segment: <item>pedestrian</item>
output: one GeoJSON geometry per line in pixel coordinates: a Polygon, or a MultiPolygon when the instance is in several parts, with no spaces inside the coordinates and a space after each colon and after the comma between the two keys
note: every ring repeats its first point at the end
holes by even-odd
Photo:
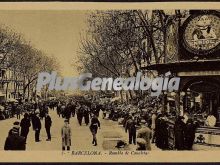
{"type": "Polygon", "coordinates": [[[25,142],[27,140],[27,136],[29,132],[29,128],[31,125],[30,121],[29,116],[26,112],[24,115],[24,117],[21,121],[20,125],[21,129],[21,136],[25,137],[25,142]]]}
{"type": "Polygon", "coordinates": [[[71,115],[71,105],[72,104],[68,103],[64,110],[64,116],[68,121],[70,119],[71,115]]]}
{"type": "Polygon", "coordinates": [[[161,142],[161,148],[162,150],[166,150],[169,149],[168,139],[169,135],[168,130],[167,118],[168,117],[164,116],[161,118],[160,128],[161,126],[160,130],[161,142]]]}
{"type": "Polygon", "coordinates": [[[20,124],[19,122],[15,122],[14,125],[14,127],[10,130],[7,138],[6,139],[4,147],[4,150],[25,150],[26,148],[25,138],[24,137],[19,135],[19,124],[20,124]]]}
{"type": "Polygon", "coordinates": [[[48,139],[47,137],[46,141],[51,141],[51,134],[50,130],[52,125],[52,121],[51,118],[47,112],[45,115],[45,127],[48,139]]]}
{"type": "Polygon", "coordinates": [[[65,113],[66,105],[64,102],[61,104],[60,113],[61,113],[63,118],[65,117],[65,113]]]}
{"type": "Polygon", "coordinates": [[[16,108],[16,113],[17,119],[21,120],[20,119],[20,117],[22,109],[22,105],[20,103],[16,108]]]}
{"type": "Polygon", "coordinates": [[[185,131],[185,127],[184,118],[183,116],[179,116],[176,120],[174,125],[174,129],[175,143],[175,148],[178,150],[184,150],[184,139],[185,135],[184,137],[185,132],[183,131],[185,131]]]}
{"type": "Polygon", "coordinates": [[[43,120],[43,118],[44,118],[46,113],[48,113],[48,107],[46,103],[47,102],[44,102],[40,109],[40,119],[43,120]]]}
{"type": "Polygon", "coordinates": [[[71,109],[72,117],[75,117],[76,104],[72,101],[71,102],[71,109]]]}
{"type": "MultiPolygon", "coordinates": [[[[35,120],[36,116],[36,112],[35,114],[34,110],[31,110],[30,115],[29,114],[31,121],[33,130],[35,130],[35,123],[33,123],[37,120],[35,120]]],[[[38,111],[37,109],[36,111],[38,111]]]]}
{"type": "Polygon", "coordinates": [[[11,114],[11,118],[14,117],[15,113],[16,115],[16,110],[17,104],[15,103],[12,104],[12,109],[10,110],[12,110],[11,114]]]}
{"type": "Polygon", "coordinates": [[[184,138],[185,142],[185,147],[183,147],[187,150],[192,150],[193,142],[194,144],[195,136],[196,128],[198,127],[198,123],[194,123],[192,119],[190,119],[192,118],[188,119],[185,130],[185,135],[184,133],[185,137],[185,140],[184,138]]]}
{"type": "Polygon", "coordinates": [[[99,104],[97,104],[95,110],[96,108],[95,112],[97,117],[99,117],[100,109],[101,109],[101,105],[99,104]]]}
{"type": "Polygon", "coordinates": [[[62,106],[60,102],[58,102],[57,106],[56,110],[57,108],[57,113],[60,118],[61,112],[61,106],[62,106]]]}
{"type": "Polygon", "coordinates": [[[127,133],[128,131],[129,137],[129,144],[132,144],[133,141],[133,144],[136,144],[136,124],[133,118],[131,117],[133,116],[129,116],[129,118],[126,123],[125,128],[125,132],[127,133]]]}
{"type": "Polygon", "coordinates": [[[92,113],[98,117],[99,117],[100,106],[99,105],[95,105],[94,102],[91,107],[91,109],[92,113]]]}
{"type": "Polygon", "coordinates": [[[83,117],[84,115],[85,124],[88,125],[89,123],[89,108],[86,106],[84,106],[84,112],[83,117]]]}
{"type": "Polygon", "coordinates": [[[91,120],[90,130],[92,134],[93,138],[92,144],[95,146],[97,146],[97,139],[96,135],[99,127],[100,130],[101,126],[100,128],[100,122],[95,114],[94,114],[91,120]]]}
{"type": "Polygon", "coordinates": [[[107,112],[105,108],[106,107],[102,107],[103,117],[104,120],[106,117],[106,112],[107,112]]]}
{"type": "Polygon", "coordinates": [[[162,145],[161,130],[161,126],[162,114],[159,112],[157,117],[155,121],[155,142],[157,147],[161,149],[162,149],[162,145]]]}
{"type": "Polygon", "coordinates": [[[151,144],[150,140],[152,137],[152,132],[148,126],[148,123],[143,120],[142,122],[141,120],[141,127],[137,132],[137,138],[141,138],[145,140],[145,150],[151,150],[151,144]]]}
{"type": "Polygon", "coordinates": [[[84,110],[82,106],[80,105],[77,111],[77,116],[78,122],[81,127],[82,123],[82,122],[84,110]]]}
{"type": "Polygon", "coordinates": [[[70,150],[71,142],[71,129],[69,125],[69,122],[66,118],[64,121],[64,125],[61,130],[62,142],[62,150],[66,150],[67,147],[67,150],[70,150]]]}
{"type": "Polygon", "coordinates": [[[152,136],[152,143],[155,143],[155,139],[156,139],[155,135],[156,121],[157,116],[155,111],[153,111],[151,118],[151,122],[152,136]]]}
{"type": "Polygon", "coordinates": [[[33,119],[33,127],[35,131],[35,142],[40,142],[40,134],[41,126],[41,122],[39,114],[41,113],[37,112],[36,111],[36,115],[33,119]]]}

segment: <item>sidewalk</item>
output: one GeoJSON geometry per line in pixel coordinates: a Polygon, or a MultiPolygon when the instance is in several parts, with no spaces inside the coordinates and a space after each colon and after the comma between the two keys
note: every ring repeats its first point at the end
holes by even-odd
{"type": "MultiPolygon", "coordinates": [[[[128,135],[125,131],[122,125],[118,125],[119,122],[106,119],[102,119],[102,113],[99,118],[101,125],[101,129],[98,130],[97,136],[98,142],[98,146],[92,146],[92,136],[89,127],[85,125],[84,120],[82,126],[79,126],[78,122],[76,117],[70,119],[70,126],[72,130],[72,143],[71,150],[87,150],[92,151],[113,150],[120,150],[114,146],[116,146],[118,141],[121,140],[125,141],[128,145],[124,148],[119,149],[122,150],[136,150],[136,145],[131,144],[130,146],[128,143],[128,135]]],[[[64,123],[64,119],[58,117],[55,110],[50,110],[49,113],[52,119],[52,125],[51,129],[52,141],[46,141],[47,137],[46,132],[44,126],[44,120],[42,120],[42,127],[40,135],[41,142],[36,143],[34,139],[34,135],[35,133],[31,127],[28,135],[26,149],[28,151],[41,151],[39,150],[48,151],[61,151],[62,148],[61,129],[64,123]]],[[[4,150],[4,143],[9,131],[13,127],[13,122],[18,120],[15,117],[10,119],[0,121],[1,132],[0,141],[0,150],[4,150]]],[[[158,150],[153,143],[152,145],[152,150],[158,150]]]]}
{"type": "MultiPolygon", "coordinates": [[[[136,150],[136,148],[137,146],[133,144],[129,144],[128,133],[126,133],[124,128],[121,124],[120,126],[117,121],[113,121],[108,119],[100,119],[101,125],[105,126],[104,127],[104,132],[102,129],[103,147],[104,150],[108,150],[113,149],[117,150],[119,149],[115,148],[117,141],[121,140],[125,141],[128,145],[128,146],[121,150],[136,150]]],[[[152,150],[160,150],[160,149],[156,147],[154,143],[152,145],[151,143],[152,150]]],[[[100,133],[99,136],[100,138],[100,133]]]]}

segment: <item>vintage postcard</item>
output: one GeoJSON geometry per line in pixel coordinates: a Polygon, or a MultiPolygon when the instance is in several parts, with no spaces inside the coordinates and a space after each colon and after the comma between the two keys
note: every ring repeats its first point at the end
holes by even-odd
{"type": "Polygon", "coordinates": [[[33,3],[35,2],[11,3],[0,3],[0,153],[0,162],[201,162],[205,161],[212,162],[220,161],[219,157],[220,151],[220,2],[151,2],[119,3],[45,2],[33,3]]]}

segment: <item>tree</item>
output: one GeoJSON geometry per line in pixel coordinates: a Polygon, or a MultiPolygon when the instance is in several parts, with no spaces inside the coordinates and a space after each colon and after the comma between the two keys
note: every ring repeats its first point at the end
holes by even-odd
{"type": "MultiPolygon", "coordinates": [[[[30,96],[30,92],[35,88],[38,75],[39,72],[47,71],[49,72],[55,70],[57,70],[59,66],[55,58],[54,57],[50,57],[40,50],[34,48],[31,44],[27,42],[19,36],[14,33],[14,38],[13,42],[11,41],[13,37],[11,36],[6,39],[6,41],[4,42],[8,44],[3,44],[1,45],[6,47],[6,48],[2,48],[0,44],[0,50],[6,50],[4,51],[8,53],[6,54],[5,52],[4,56],[0,62],[4,63],[9,70],[13,71],[13,78],[15,82],[15,93],[19,87],[22,81],[23,94],[23,98],[27,97],[28,99],[30,96]],[[4,45],[6,45],[9,44],[7,47],[4,45]]],[[[7,93],[8,88],[8,84],[11,81],[7,82],[6,93],[7,93]]]]}
{"type": "MultiPolygon", "coordinates": [[[[167,28],[172,21],[175,21],[178,16],[177,12],[173,15],[169,16],[162,10],[148,11],[150,10],[121,10],[119,11],[115,10],[113,11],[98,11],[91,13],[88,17],[88,30],[86,34],[87,36],[81,39],[81,46],[79,60],[81,65],[78,69],[91,72],[94,75],[102,77],[105,76],[110,76],[114,77],[123,76],[127,77],[134,76],[139,72],[142,72],[142,60],[149,65],[153,63],[160,63],[164,62],[165,56],[165,49],[167,28]]],[[[142,94],[140,91],[135,91],[135,95],[142,94]]],[[[132,95],[130,91],[130,96],[132,99],[132,95]]],[[[153,74],[150,70],[149,74],[153,74]]]]}

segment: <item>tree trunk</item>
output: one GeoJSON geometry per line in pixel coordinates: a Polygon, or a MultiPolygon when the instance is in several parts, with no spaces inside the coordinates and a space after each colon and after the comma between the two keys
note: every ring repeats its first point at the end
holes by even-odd
{"type": "Polygon", "coordinates": [[[28,97],[27,95],[29,101],[30,89],[30,85],[29,83],[27,87],[28,93],[28,97]]]}
{"type": "Polygon", "coordinates": [[[17,82],[15,82],[14,87],[14,98],[16,98],[17,88],[18,87],[17,82]]]}
{"type": "Polygon", "coordinates": [[[6,84],[6,101],[8,97],[8,81],[6,84]]]}

